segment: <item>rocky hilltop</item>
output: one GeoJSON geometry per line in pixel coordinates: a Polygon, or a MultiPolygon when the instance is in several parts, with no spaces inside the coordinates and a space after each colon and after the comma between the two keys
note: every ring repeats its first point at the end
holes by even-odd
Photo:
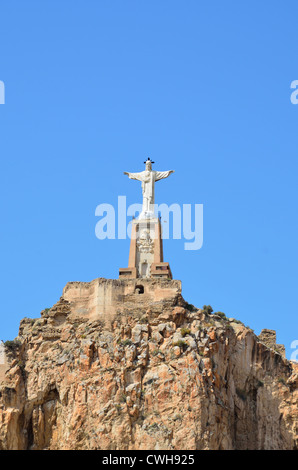
{"type": "Polygon", "coordinates": [[[88,449],[123,450],[144,449],[148,450],[241,449],[297,449],[297,405],[298,366],[284,358],[283,348],[275,344],[274,333],[267,330],[259,337],[250,329],[237,320],[228,318],[222,313],[212,313],[210,307],[197,309],[182,298],[179,281],[149,280],[139,285],[135,280],[119,281],[100,279],[87,283],[69,283],[57,304],[43,311],[38,319],[22,319],[17,339],[5,344],[5,367],[0,378],[0,449],[88,449]]]}

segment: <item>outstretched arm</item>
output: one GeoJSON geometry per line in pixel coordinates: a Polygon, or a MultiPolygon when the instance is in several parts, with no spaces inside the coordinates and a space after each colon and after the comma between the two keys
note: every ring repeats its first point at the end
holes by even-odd
{"type": "Polygon", "coordinates": [[[134,173],[124,172],[124,174],[128,176],[131,179],[142,181],[142,173],[134,173]]]}
{"type": "Polygon", "coordinates": [[[169,170],[171,171],[164,171],[162,172],[156,171],[156,176],[155,181],[158,181],[162,179],[167,178],[170,174],[174,173],[174,170],[169,170]]]}

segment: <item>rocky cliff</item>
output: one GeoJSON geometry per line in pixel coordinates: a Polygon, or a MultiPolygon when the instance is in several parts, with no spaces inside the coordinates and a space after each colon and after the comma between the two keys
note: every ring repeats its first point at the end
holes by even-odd
{"type": "Polygon", "coordinates": [[[145,285],[145,293],[136,283],[100,280],[92,283],[77,283],[68,285],[57,305],[43,311],[40,319],[22,319],[17,339],[5,345],[7,365],[0,387],[0,449],[103,449],[107,450],[142,449],[152,450],[179,449],[297,449],[297,400],[298,366],[283,357],[282,350],[273,344],[266,345],[266,334],[259,338],[239,321],[227,318],[224,314],[211,314],[209,309],[198,309],[186,303],[174,281],[154,281],[145,285]],[[107,305],[98,294],[99,287],[104,292],[118,292],[113,304],[110,294],[100,294],[109,297],[108,322],[103,309],[97,312],[93,305],[107,305]],[[76,298],[66,294],[75,287],[76,298]]]}

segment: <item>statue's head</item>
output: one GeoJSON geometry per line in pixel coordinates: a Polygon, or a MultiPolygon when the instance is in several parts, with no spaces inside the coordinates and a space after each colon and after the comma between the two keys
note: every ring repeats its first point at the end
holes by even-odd
{"type": "Polygon", "coordinates": [[[148,171],[152,171],[152,164],[156,162],[151,161],[150,157],[149,159],[148,157],[147,161],[144,162],[146,166],[146,170],[148,171]]]}

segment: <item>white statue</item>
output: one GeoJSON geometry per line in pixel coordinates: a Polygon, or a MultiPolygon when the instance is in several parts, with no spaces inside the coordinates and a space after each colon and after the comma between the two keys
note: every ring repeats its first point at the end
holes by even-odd
{"type": "Polygon", "coordinates": [[[142,212],[139,217],[139,219],[148,218],[154,217],[154,192],[155,182],[168,177],[172,173],[174,173],[174,170],[165,171],[161,172],[152,170],[152,162],[149,157],[145,163],[146,167],[145,171],[136,173],[123,172],[131,179],[142,181],[143,204],[142,208],[142,212]]]}

